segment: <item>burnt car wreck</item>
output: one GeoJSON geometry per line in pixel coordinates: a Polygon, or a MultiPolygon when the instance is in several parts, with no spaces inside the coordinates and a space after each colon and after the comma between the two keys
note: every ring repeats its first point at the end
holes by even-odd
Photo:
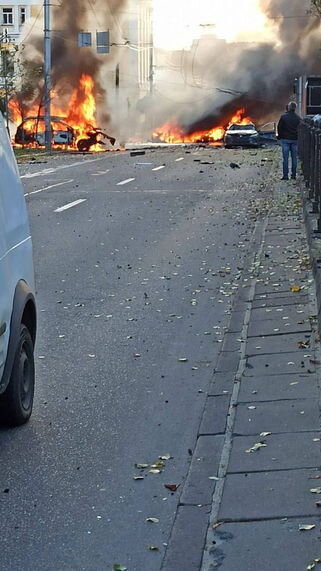
{"type": "MultiPolygon", "coordinates": [[[[37,116],[35,117],[27,117],[17,128],[15,136],[15,143],[21,145],[33,145],[41,147],[45,145],[45,118],[42,116],[37,116]]],[[[51,122],[52,144],[60,146],[73,146],[75,141],[75,131],[71,126],[67,124],[63,117],[53,116],[51,118],[51,122]]]]}
{"type": "Polygon", "coordinates": [[[111,145],[114,146],[116,139],[108,135],[102,131],[98,128],[91,128],[86,134],[86,138],[79,139],[77,143],[77,147],[78,151],[83,152],[89,152],[92,146],[99,145],[105,146],[105,142],[99,139],[99,135],[100,136],[110,141],[111,145]]]}

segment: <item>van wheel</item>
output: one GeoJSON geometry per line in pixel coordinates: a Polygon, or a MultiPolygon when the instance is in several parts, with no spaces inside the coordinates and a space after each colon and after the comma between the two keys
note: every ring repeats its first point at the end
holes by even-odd
{"type": "Polygon", "coordinates": [[[25,325],[21,323],[20,330],[20,336],[14,360],[13,367],[9,383],[7,389],[0,397],[1,423],[10,426],[18,426],[23,424],[28,421],[31,415],[33,404],[35,378],[34,355],[34,346],[29,331],[25,325]]]}

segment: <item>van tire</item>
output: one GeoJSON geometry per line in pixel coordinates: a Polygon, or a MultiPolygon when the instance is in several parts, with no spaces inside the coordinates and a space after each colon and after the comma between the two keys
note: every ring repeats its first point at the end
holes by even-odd
{"type": "Polygon", "coordinates": [[[27,422],[31,416],[33,404],[35,378],[34,355],[34,347],[32,339],[28,329],[24,324],[20,324],[20,335],[15,354],[10,380],[6,390],[0,397],[0,423],[9,426],[19,426],[27,422]]]}

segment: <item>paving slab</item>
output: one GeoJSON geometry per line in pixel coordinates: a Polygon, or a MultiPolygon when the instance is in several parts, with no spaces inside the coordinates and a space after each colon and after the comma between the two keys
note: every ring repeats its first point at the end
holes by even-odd
{"type": "Polygon", "coordinates": [[[230,395],[224,395],[222,396],[210,396],[207,398],[205,407],[199,431],[200,435],[225,433],[227,416],[230,399],[230,395]]]}
{"type": "Polygon", "coordinates": [[[252,337],[247,340],[246,351],[247,355],[283,353],[292,352],[295,350],[301,355],[305,355],[309,353],[309,346],[300,349],[298,344],[303,342],[308,344],[312,334],[306,333],[296,333],[294,334],[287,334],[266,336],[252,337]]]}
{"type": "Polygon", "coordinates": [[[232,332],[241,332],[243,327],[245,314],[245,311],[233,311],[231,317],[228,327],[228,331],[231,333],[232,332]]]}
{"type": "Polygon", "coordinates": [[[214,568],[223,571],[304,571],[313,560],[320,557],[320,517],[295,519],[234,523],[227,523],[219,527],[213,535],[213,546],[210,550],[210,560],[214,568]],[[316,525],[315,529],[308,532],[298,531],[301,524],[307,524],[316,525]]]}
{"type": "Polygon", "coordinates": [[[270,431],[274,433],[280,432],[319,431],[320,421],[319,419],[320,415],[318,404],[314,399],[303,399],[301,400],[292,400],[284,401],[245,403],[238,404],[234,429],[234,433],[241,435],[251,434],[256,435],[266,431],[270,431]],[[255,406],[255,409],[250,409],[251,406],[255,406]]]}
{"type": "Polygon", "coordinates": [[[266,232],[267,234],[273,232],[271,231],[276,231],[280,234],[282,235],[284,234],[284,230],[288,231],[289,230],[294,230],[296,235],[298,230],[302,230],[303,229],[302,222],[295,220],[290,220],[286,218],[281,218],[283,219],[280,219],[279,223],[273,219],[269,221],[268,226],[267,224],[266,232]]]}
{"type": "Polygon", "coordinates": [[[196,448],[193,455],[191,464],[180,500],[181,504],[198,505],[207,505],[211,504],[213,494],[215,486],[215,480],[211,480],[210,477],[216,476],[218,469],[223,443],[223,436],[200,436],[197,441],[196,448]]]}
{"type": "Polygon", "coordinates": [[[312,469],[301,469],[297,470],[271,471],[255,473],[235,474],[229,474],[226,478],[223,494],[222,502],[219,513],[219,520],[245,520],[305,516],[314,515],[319,517],[320,509],[315,505],[319,495],[310,493],[310,489],[318,487],[317,480],[309,479],[314,475],[319,474],[318,470],[312,469]]]}
{"type": "Polygon", "coordinates": [[[248,337],[255,337],[263,335],[273,335],[283,333],[311,332],[311,325],[309,319],[302,322],[287,320],[280,320],[270,319],[272,320],[256,321],[250,321],[248,331],[248,337]]]}
{"type": "Polygon", "coordinates": [[[317,468],[320,463],[320,431],[312,432],[285,434],[272,434],[267,436],[235,437],[233,441],[232,451],[228,469],[228,473],[240,472],[262,471],[299,468],[317,468]],[[245,452],[252,448],[258,442],[267,444],[265,447],[253,452],[245,452]]]}
{"type": "Polygon", "coordinates": [[[265,244],[269,245],[273,245],[275,246],[279,245],[282,247],[286,247],[287,244],[289,245],[300,244],[302,239],[301,232],[288,232],[286,236],[287,240],[288,240],[287,243],[283,240],[282,239],[282,234],[278,232],[274,232],[270,231],[266,236],[265,240],[265,244]]]}
{"type": "Polygon", "coordinates": [[[268,295],[262,294],[254,298],[252,306],[254,309],[262,307],[273,307],[282,305],[283,307],[295,305],[307,305],[309,302],[309,297],[304,294],[298,295],[294,295],[294,293],[289,296],[287,292],[283,292],[283,297],[276,294],[272,294],[268,295]]]}
{"type": "Polygon", "coordinates": [[[215,372],[208,391],[208,396],[213,396],[225,394],[230,394],[233,389],[234,380],[235,374],[232,372],[222,372],[224,373],[215,372]]]}
{"type": "Polygon", "coordinates": [[[312,358],[312,354],[307,351],[305,352],[298,351],[295,352],[281,353],[277,357],[273,354],[256,355],[248,357],[244,376],[250,376],[269,373],[270,375],[277,374],[290,373],[315,372],[315,367],[311,362],[312,358]]]}
{"type": "Polygon", "coordinates": [[[215,371],[220,372],[236,372],[239,366],[240,356],[241,355],[237,352],[228,352],[222,351],[219,356],[215,369],[215,371]]]}
{"type": "Polygon", "coordinates": [[[291,321],[295,320],[299,321],[310,316],[309,305],[297,304],[299,305],[291,305],[285,306],[281,305],[272,307],[254,308],[252,309],[250,318],[252,322],[253,321],[271,319],[275,319],[277,322],[281,319],[289,318],[291,321]]]}
{"type": "Polygon", "coordinates": [[[259,300],[263,299],[270,300],[271,302],[275,300],[277,304],[282,305],[283,299],[288,298],[292,298],[294,302],[303,303],[302,299],[308,297],[308,289],[303,289],[294,293],[290,290],[286,289],[282,291],[274,290],[276,291],[260,291],[262,292],[255,291],[254,300],[259,300]],[[277,302],[278,298],[282,299],[282,301],[277,302]]]}
{"type": "Polygon", "coordinates": [[[173,528],[169,545],[166,552],[162,567],[162,571],[175,571],[182,570],[199,571],[201,564],[203,554],[203,550],[208,523],[210,507],[180,506],[177,513],[173,528]]]}
{"type": "Polygon", "coordinates": [[[314,399],[318,399],[318,380],[315,374],[286,374],[282,375],[243,377],[241,381],[241,386],[239,396],[239,402],[271,401],[284,399],[289,400],[309,398],[314,399]]]}
{"type": "MultiPolygon", "coordinates": [[[[263,280],[258,281],[255,289],[255,295],[257,296],[262,294],[275,293],[280,294],[285,292],[288,296],[291,291],[291,286],[298,285],[302,287],[306,285],[306,280],[302,279],[298,279],[298,283],[294,284],[294,282],[286,279],[278,281],[276,280],[263,280]]],[[[303,292],[306,294],[306,290],[300,290],[303,292]]]]}
{"type": "Polygon", "coordinates": [[[233,333],[229,332],[225,333],[223,343],[222,350],[226,352],[228,351],[233,352],[239,352],[241,347],[241,342],[240,335],[237,331],[233,333]]]}

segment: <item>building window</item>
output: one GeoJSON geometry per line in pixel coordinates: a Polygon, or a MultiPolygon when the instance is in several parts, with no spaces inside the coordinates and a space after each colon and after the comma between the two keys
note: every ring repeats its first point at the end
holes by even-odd
{"type": "Polygon", "coordinates": [[[20,7],[20,25],[23,25],[25,23],[26,19],[26,8],[24,7],[20,7]]]}
{"type": "Polygon", "coordinates": [[[3,8],[2,11],[2,24],[5,25],[13,25],[13,8],[3,8]]]}

